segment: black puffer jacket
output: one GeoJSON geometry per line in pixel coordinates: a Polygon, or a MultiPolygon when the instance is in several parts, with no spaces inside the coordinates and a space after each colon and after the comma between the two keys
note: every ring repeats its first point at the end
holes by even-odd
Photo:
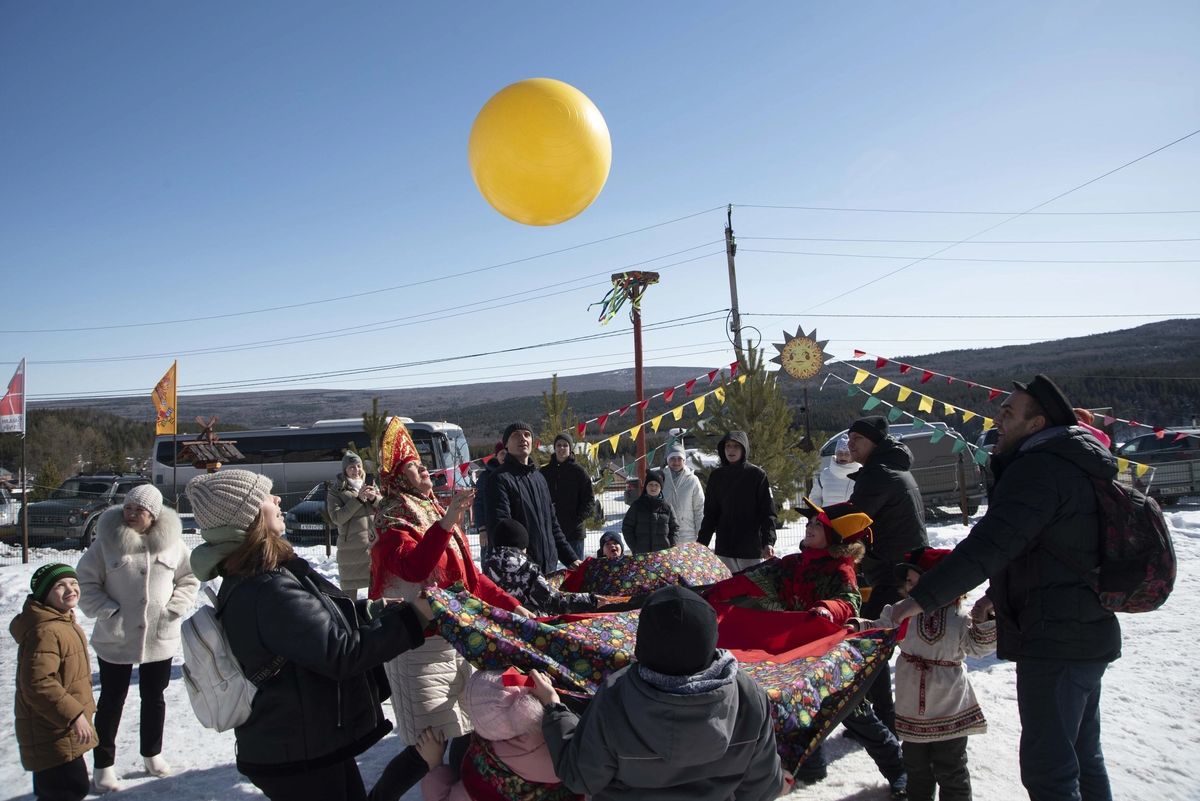
{"type": "Polygon", "coordinates": [[[704,514],[696,539],[706,547],[716,533],[715,553],[719,556],[742,559],[762,558],[762,549],[775,543],[775,511],[767,475],[761,468],[749,462],[750,450],[747,434],[741,431],[732,431],[719,441],[717,449],[721,464],[710,474],[705,491],[704,514]],[[743,459],[733,465],[729,463],[725,454],[725,443],[731,440],[742,445],[744,452],[743,459]]]}
{"type": "Polygon", "coordinates": [[[234,655],[250,676],[278,656],[287,660],[278,673],[259,686],[249,720],[235,729],[238,771],[250,775],[280,774],[326,766],[361,754],[392,728],[381,712],[379,691],[371,669],[425,641],[417,614],[407,605],[389,605],[374,619],[364,623],[368,602],[356,603],[316,572],[305,560],[296,558],[276,570],[247,577],[224,579],[218,598],[220,616],[234,655]]]}
{"type": "Polygon", "coordinates": [[[679,526],[672,508],[661,495],[652,497],[645,490],[628,509],[623,520],[622,533],[633,553],[640,554],[663,550],[673,547],[676,543],[679,526]]]}
{"type": "Polygon", "coordinates": [[[873,587],[897,585],[893,569],[910,550],[928,545],[924,519],[924,507],[919,488],[910,471],[913,457],[908,447],[889,436],[878,444],[862,468],[848,476],[855,483],[849,501],[858,509],[871,516],[874,540],[860,566],[867,584],[873,587]]]}
{"type": "Polygon", "coordinates": [[[568,540],[583,540],[586,535],[586,523],[592,512],[593,504],[593,490],[591,481],[585,469],[571,455],[562,463],[553,455],[550,462],[540,470],[548,485],[559,524],[568,540]]]}
{"type": "Polygon", "coordinates": [[[998,656],[1008,660],[1035,659],[1110,661],[1120,657],[1120,628],[1116,617],[1101,606],[1098,596],[1077,568],[1060,560],[1049,549],[1068,555],[1080,567],[1094,567],[1099,561],[1100,520],[1094,488],[1089,477],[1112,479],[1117,473],[1114,457],[1084,429],[1057,427],[1035,434],[1023,442],[1015,452],[994,456],[991,463],[997,479],[989,498],[988,511],[959,545],[912,590],[912,596],[925,610],[946,605],[989,578],[988,596],[994,601],[998,624],[998,656]]]}
{"type": "Polygon", "coordinates": [[[499,520],[511,518],[523,524],[529,534],[529,557],[537,563],[544,574],[553,573],[560,558],[565,566],[580,561],[567,542],[556,516],[548,484],[532,460],[523,465],[510,455],[501,466],[487,479],[487,528],[493,531],[499,520]]]}

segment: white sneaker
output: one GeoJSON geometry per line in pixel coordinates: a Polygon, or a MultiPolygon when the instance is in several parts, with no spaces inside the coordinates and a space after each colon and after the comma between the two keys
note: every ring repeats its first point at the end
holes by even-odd
{"type": "Polygon", "coordinates": [[[92,789],[95,794],[104,794],[120,790],[121,786],[116,774],[115,767],[111,766],[103,768],[95,768],[92,780],[92,789]]]}
{"type": "Polygon", "coordinates": [[[172,775],[172,768],[160,754],[158,755],[144,757],[144,762],[146,769],[152,776],[159,777],[166,777],[172,775]]]}

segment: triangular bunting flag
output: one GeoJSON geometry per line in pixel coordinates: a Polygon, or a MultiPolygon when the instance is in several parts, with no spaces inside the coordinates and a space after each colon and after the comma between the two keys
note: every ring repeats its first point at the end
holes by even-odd
{"type": "Polygon", "coordinates": [[[903,402],[907,400],[910,396],[912,394],[912,390],[910,388],[900,385],[897,398],[898,402],[903,402]]]}
{"type": "Polygon", "coordinates": [[[892,384],[891,381],[884,378],[878,378],[871,392],[873,394],[878,394],[883,389],[892,384]]]}
{"type": "Polygon", "coordinates": [[[901,363],[899,367],[899,372],[902,374],[906,374],[912,369],[912,365],[901,363]]]}
{"type": "Polygon", "coordinates": [[[746,382],[747,376],[743,374],[737,377],[737,383],[739,384],[743,384],[746,382]]]}
{"type": "Polygon", "coordinates": [[[698,415],[702,415],[704,412],[706,401],[706,397],[703,394],[692,401],[698,415]]]}
{"type": "Polygon", "coordinates": [[[707,377],[710,384],[714,382],[716,377],[720,370],[715,369],[707,372],[707,377]]]}
{"type": "Polygon", "coordinates": [[[717,388],[712,393],[719,403],[724,404],[726,399],[726,393],[724,388],[717,388]]]}
{"type": "Polygon", "coordinates": [[[736,376],[738,371],[738,363],[739,362],[735,361],[729,364],[729,371],[730,377],[736,376]]]}
{"type": "Polygon", "coordinates": [[[624,416],[632,406],[628,404],[621,407],[619,411],[619,416],[624,416]]]}
{"type": "Polygon", "coordinates": [[[1176,434],[1172,441],[1177,442],[1189,436],[1188,434],[1181,432],[1176,434]]]}
{"type": "Polygon", "coordinates": [[[600,444],[598,443],[593,443],[588,445],[589,455],[589,459],[594,462],[598,460],[600,444]]]}
{"type": "Polygon", "coordinates": [[[607,413],[601,415],[597,418],[598,426],[600,432],[603,432],[608,419],[610,415],[607,413]]]}
{"type": "Polygon", "coordinates": [[[866,352],[858,349],[855,349],[853,352],[854,358],[860,358],[866,356],[866,352]]]}
{"type": "Polygon", "coordinates": [[[995,388],[989,390],[988,397],[988,401],[991,402],[993,401],[1002,394],[1001,390],[995,388]]]}
{"type": "Polygon", "coordinates": [[[934,375],[931,371],[925,370],[922,375],[919,382],[923,384],[928,382],[934,375]]]}
{"type": "Polygon", "coordinates": [[[888,359],[881,357],[877,357],[876,360],[875,365],[877,369],[882,368],[888,364],[888,359]]]}
{"type": "Polygon", "coordinates": [[[668,403],[672,402],[675,391],[674,387],[666,390],[662,393],[664,402],[668,403]]]}
{"type": "Polygon", "coordinates": [[[468,474],[470,466],[470,462],[466,462],[459,465],[459,472],[464,479],[468,474]]]}
{"type": "Polygon", "coordinates": [[[867,371],[860,369],[856,371],[855,376],[852,382],[854,385],[858,385],[864,382],[868,375],[867,371]]]}
{"type": "Polygon", "coordinates": [[[649,399],[645,399],[634,405],[640,407],[644,411],[648,406],[650,401],[649,399]]]}
{"type": "Polygon", "coordinates": [[[1117,418],[1109,415],[1104,415],[1103,422],[1104,426],[1111,426],[1117,422],[1117,418]]]}
{"type": "Polygon", "coordinates": [[[987,431],[993,428],[994,422],[992,418],[984,417],[982,419],[983,431],[987,431]]]}
{"type": "Polygon", "coordinates": [[[991,455],[985,450],[981,448],[977,448],[973,454],[973,458],[976,463],[981,466],[986,466],[991,455]]]}
{"type": "Polygon", "coordinates": [[[863,411],[869,411],[880,405],[882,401],[876,396],[869,396],[862,407],[863,411]]]}
{"type": "Polygon", "coordinates": [[[951,376],[946,376],[948,385],[949,384],[953,384],[955,379],[951,376]]]}
{"type": "Polygon", "coordinates": [[[948,416],[952,416],[956,414],[956,410],[954,406],[948,403],[943,402],[944,410],[944,414],[948,416]]]}
{"type": "Polygon", "coordinates": [[[946,429],[938,428],[933,428],[930,437],[930,442],[935,444],[941,440],[947,433],[946,429]]]}
{"type": "Polygon", "coordinates": [[[933,411],[933,400],[930,396],[921,395],[918,407],[919,411],[930,413],[933,411]]]}
{"type": "Polygon", "coordinates": [[[618,443],[621,435],[619,433],[609,437],[607,441],[613,453],[616,454],[617,450],[618,443]]]}
{"type": "Polygon", "coordinates": [[[963,422],[968,422],[976,416],[976,413],[968,410],[962,410],[962,416],[963,422]]]}
{"type": "Polygon", "coordinates": [[[1153,432],[1156,438],[1160,440],[1164,439],[1165,433],[1165,429],[1161,426],[1156,426],[1153,428],[1153,432]]]}
{"type": "Polygon", "coordinates": [[[663,418],[663,415],[659,415],[651,420],[651,427],[653,432],[657,433],[663,418]]]}
{"type": "Polygon", "coordinates": [[[482,463],[486,465],[493,459],[495,458],[495,454],[490,454],[482,457],[482,463]]]}
{"type": "Polygon", "coordinates": [[[976,388],[977,384],[973,382],[972,382],[967,381],[967,385],[969,389],[973,389],[976,388]]]}
{"type": "Polygon", "coordinates": [[[1127,470],[1130,465],[1130,461],[1127,459],[1118,457],[1117,462],[1119,472],[1123,472],[1127,470]]]}
{"type": "Polygon", "coordinates": [[[630,439],[636,442],[642,427],[642,424],[638,424],[629,430],[629,435],[630,439]]]}
{"type": "Polygon", "coordinates": [[[847,389],[847,396],[852,397],[856,394],[861,391],[856,385],[850,384],[847,389]]]}
{"type": "Polygon", "coordinates": [[[1135,472],[1136,476],[1141,477],[1145,475],[1150,469],[1149,465],[1138,463],[1135,468],[1135,472]]]}
{"type": "Polygon", "coordinates": [[[691,379],[685,383],[685,393],[689,398],[697,382],[697,379],[691,379]]]}
{"type": "Polygon", "coordinates": [[[926,421],[922,418],[917,417],[913,417],[912,422],[913,430],[919,430],[923,428],[927,425],[926,421]]]}
{"type": "Polygon", "coordinates": [[[956,438],[951,451],[954,454],[958,454],[967,449],[967,444],[965,440],[956,438]]]}
{"type": "Polygon", "coordinates": [[[893,423],[899,420],[904,414],[903,410],[897,407],[892,407],[887,414],[888,421],[893,423]]]}
{"type": "Polygon", "coordinates": [[[682,417],[686,404],[685,405],[681,405],[671,410],[671,413],[675,421],[680,421],[682,417]]]}
{"type": "Polygon", "coordinates": [[[584,435],[586,430],[587,422],[586,421],[578,423],[576,427],[577,433],[577,438],[582,438],[584,435]]]}

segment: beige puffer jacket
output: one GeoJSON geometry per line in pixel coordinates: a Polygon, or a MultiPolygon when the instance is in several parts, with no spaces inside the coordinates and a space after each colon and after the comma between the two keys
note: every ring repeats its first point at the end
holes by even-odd
{"type": "Polygon", "coordinates": [[[326,495],[326,506],[329,517],[338,530],[337,547],[337,560],[339,572],[339,584],[343,590],[352,591],[369,588],[371,559],[370,546],[375,537],[373,518],[381,500],[370,503],[359,500],[357,491],[347,483],[343,474],[339,474],[337,479],[326,495]]]}

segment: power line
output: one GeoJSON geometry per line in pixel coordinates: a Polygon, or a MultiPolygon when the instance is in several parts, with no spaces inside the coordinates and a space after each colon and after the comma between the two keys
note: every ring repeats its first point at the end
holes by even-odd
{"type": "MultiPolygon", "coordinates": [[[[926,262],[968,262],[991,263],[1072,264],[1161,264],[1184,263],[1200,263],[1200,259],[1113,260],[1095,259],[1076,260],[1054,259],[967,258],[963,257],[951,258],[926,256],[920,259],[926,262]]],[[[891,255],[797,251],[743,248],[739,252],[745,252],[784,255],[797,255],[815,257],[855,258],[894,260],[910,260],[915,257],[904,255],[891,255]]]]}
{"type": "MultiPolygon", "coordinates": [[[[717,240],[667,254],[529,290],[467,303],[457,303],[453,306],[408,316],[331,330],[301,334],[281,338],[182,351],[62,360],[32,360],[31,364],[60,365],[117,362],[188,356],[219,354],[299,344],[357,336],[365,331],[376,332],[431,323],[430,319],[418,319],[436,317],[438,321],[492,311],[499,302],[516,298],[546,289],[565,285],[640,266],[723,242],[717,240]]],[[[514,303],[524,303],[602,286],[608,286],[610,282],[606,281],[553,292],[546,292],[528,297],[514,303]]],[[[659,266],[658,271],[725,253],[723,249],[659,266]]]]}
{"type": "MultiPolygon", "coordinates": [[[[1172,319],[1200,316],[1200,313],[1156,313],[1134,314],[1047,314],[1043,315],[1027,314],[972,314],[968,315],[948,314],[914,314],[910,315],[881,313],[877,314],[848,314],[817,313],[805,315],[809,317],[828,318],[873,319],[1096,319],[1119,318],[1144,318],[1151,317],[1172,319]]],[[[795,317],[801,312],[789,313],[753,313],[743,312],[741,316],[758,317],[795,317]]]]}
{"type": "MultiPolygon", "coordinates": [[[[816,211],[826,212],[931,215],[1011,216],[1123,216],[1200,214],[1200,209],[1164,210],[1098,211],[1050,212],[1025,212],[966,210],[866,208],[733,203],[734,208],[816,211]]],[[[1191,136],[1195,132],[1165,146],[1167,147],[1191,136]]],[[[1083,184],[1075,189],[1082,188],[1088,184],[1083,184]]],[[[1135,162],[1131,162],[1117,169],[1127,166],[1135,162]]],[[[1106,174],[1094,180],[1108,176],[1106,174]]],[[[1157,151],[1145,155],[1153,155],[1157,151]]]]}
{"type": "MultiPolygon", "coordinates": [[[[1167,239],[1109,239],[1087,240],[973,240],[966,244],[981,245],[1086,244],[1136,244],[1200,242],[1200,238],[1171,238],[1167,239]]],[[[755,240],[860,243],[909,244],[954,244],[957,240],[893,239],[810,237],[771,236],[738,236],[739,241],[755,240]]]]}
{"type": "Polygon", "coordinates": [[[381,293],[409,289],[438,282],[477,274],[565,253],[665,226],[723,209],[723,205],[654,224],[547,252],[486,266],[394,286],[378,288],[340,296],[296,303],[213,315],[155,321],[69,328],[0,330],[1,334],[68,333],[148,327],[198,322],[260,314],[313,306],[377,295],[381,293]]]}
{"type": "Polygon", "coordinates": [[[1037,204],[1022,212],[1010,215],[1004,219],[971,235],[939,249],[928,255],[880,276],[813,305],[804,310],[806,312],[832,302],[899,273],[953,248],[992,231],[1020,217],[1031,215],[1037,210],[1143,160],[1163,151],[1200,133],[1199,128],[1172,141],[1089,180],[1037,204]]]}
{"type": "MultiPolygon", "coordinates": [[[[215,390],[219,389],[238,390],[289,383],[327,379],[450,362],[596,340],[628,335],[632,332],[632,328],[617,330],[489,351],[426,359],[409,362],[304,374],[297,374],[233,381],[205,383],[178,387],[180,391],[215,390]]],[[[717,309],[645,325],[643,331],[662,330],[706,323],[724,319],[727,309],[717,309]]],[[[110,390],[85,396],[95,398],[128,396],[143,393],[145,388],[110,390]]],[[[49,393],[40,395],[29,395],[29,400],[51,400],[59,398],[72,398],[77,396],[67,393],[49,393]]]]}

